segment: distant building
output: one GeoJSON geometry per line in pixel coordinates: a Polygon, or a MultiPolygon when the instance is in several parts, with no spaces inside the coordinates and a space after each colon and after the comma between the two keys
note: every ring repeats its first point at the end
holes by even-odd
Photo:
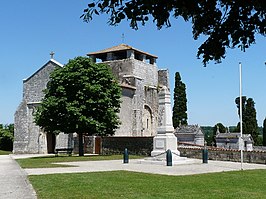
{"type": "Polygon", "coordinates": [[[175,133],[178,142],[186,143],[191,144],[204,146],[204,135],[202,131],[202,130],[199,125],[181,125],[181,126],[176,128],[175,133]]]}
{"type": "MultiPolygon", "coordinates": [[[[229,132],[224,133],[220,133],[219,130],[220,129],[217,129],[216,138],[216,146],[219,148],[233,149],[240,150],[241,148],[240,141],[241,143],[241,134],[239,133],[232,133],[228,131],[229,132]]],[[[249,134],[243,134],[244,147],[243,150],[250,151],[254,150],[253,149],[253,139],[251,135],[249,134]]]]}

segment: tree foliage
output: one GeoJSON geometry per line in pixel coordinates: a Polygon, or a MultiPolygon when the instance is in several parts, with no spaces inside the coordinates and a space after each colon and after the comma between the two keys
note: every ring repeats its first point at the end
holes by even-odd
{"type": "MultiPolygon", "coordinates": [[[[69,61],[68,64],[61,68],[56,69],[51,73],[49,82],[45,91],[45,96],[40,106],[37,110],[35,116],[35,122],[47,132],[54,133],[52,132],[78,133],[80,137],[80,147],[82,146],[82,134],[85,133],[89,135],[113,135],[119,124],[119,119],[117,114],[119,111],[120,105],[121,89],[114,77],[110,69],[107,65],[94,63],[91,59],[83,57],[78,57],[69,61]]],[[[84,155],[82,149],[80,148],[80,155],[84,155]]]]}
{"type": "Polygon", "coordinates": [[[266,119],[265,117],[263,124],[263,146],[266,146],[266,119]]]}
{"type": "Polygon", "coordinates": [[[172,115],[173,124],[174,128],[177,128],[180,124],[185,125],[187,125],[187,118],[188,120],[187,113],[187,106],[186,89],[186,85],[181,81],[181,77],[178,71],[175,74],[175,80],[174,97],[173,116],[172,115]]]}
{"type": "Polygon", "coordinates": [[[211,143],[212,141],[212,145],[216,146],[216,137],[218,129],[219,129],[219,132],[222,133],[226,133],[227,131],[226,127],[221,123],[217,123],[213,128],[213,136],[211,140],[212,140],[211,143]]]}
{"type": "Polygon", "coordinates": [[[201,45],[198,49],[197,58],[202,57],[204,65],[210,61],[220,62],[225,56],[226,52],[226,48],[233,48],[237,47],[244,51],[251,45],[255,43],[255,38],[256,34],[266,35],[266,0],[241,0],[237,1],[233,0],[169,0],[165,1],[159,0],[101,0],[91,0],[81,17],[86,22],[92,20],[93,16],[105,13],[109,14],[109,25],[116,25],[125,20],[129,21],[130,27],[137,30],[140,24],[145,25],[147,21],[152,20],[159,29],[171,26],[171,19],[180,17],[192,23],[192,32],[195,40],[199,38],[202,35],[206,36],[206,40],[201,45]]]}
{"type": "MultiPolygon", "coordinates": [[[[257,122],[256,115],[255,103],[252,98],[248,98],[248,100],[244,95],[242,98],[242,118],[243,130],[243,134],[251,134],[253,138],[255,146],[256,145],[258,144],[258,126],[257,122]]],[[[235,101],[237,105],[238,111],[238,115],[240,112],[240,99],[238,96],[235,101]]],[[[236,131],[240,132],[240,124],[238,123],[236,130],[236,131]]]]}
{"type": "Polygon", "coordinates": [[[219,128],[219,132],[222,133],[226,133],[227,132],[227,128],[221,123],[217,123],[213,128],[213,132],[215,136],[218,128],[219,128]]]}
{"type": "Polygon", "coordinates": [[[213,127],[209,126],[201,126],[201,128],[204,134],[204,139],[207,143],[208,146],[212,146],[213,138],[213,127]]]}
{"type": "Polygon", "coordinates": [[[12,124],[4,125],[0,124],[0,149],[3,150],[8,151],[12,151],[13,149],[14,132],[14,124],[12,124]]]}

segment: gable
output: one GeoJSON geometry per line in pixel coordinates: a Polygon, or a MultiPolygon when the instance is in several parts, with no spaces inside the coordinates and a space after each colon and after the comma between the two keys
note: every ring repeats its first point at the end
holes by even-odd
{"type": "Polygon", "coordinates": [[[40,102],[44,96],[44,92],[42,91],[46,88],[48,81],[49,81],[51,72],[55,70],[54,69],[58,67],[62,67],[63,65],[59,63],[52,59],[50,60],[38,70],[34,73],[28,78],[24,80],[23,81],[23,99],[27,101],[27,103],[32,102],[40,102]]]}
{"type": "Polygon", "coordinates": [[[39,69],[29,77],[27,79],[23,79],[23,82],[27,82],[28,81],[39,73],[41,73],[39,72],[45,69],[45,68],[49,66],[49,64],[50,64],[54,65],[54,69],[56,67],[63,67],[63,65],[55,60],[53,59],[51,59],[39,69]]]}

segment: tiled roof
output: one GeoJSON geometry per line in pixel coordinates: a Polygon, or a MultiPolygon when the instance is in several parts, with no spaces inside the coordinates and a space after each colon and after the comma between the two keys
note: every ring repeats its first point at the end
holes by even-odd
{"type": "Polygon", "coordinates": [[[94,52],[89,53],[86,55],[95,55],[104,54],[110,52],[115,52],[127,50],[133,50],[142,54],[144,54],[149,57],[154,58],[159,58],[156,56],[143,51],[137,49],[132,47],[133,46],[130,46],[126,44],[121,44],[116,46],[115,46],[102,50],[94,52]]]}

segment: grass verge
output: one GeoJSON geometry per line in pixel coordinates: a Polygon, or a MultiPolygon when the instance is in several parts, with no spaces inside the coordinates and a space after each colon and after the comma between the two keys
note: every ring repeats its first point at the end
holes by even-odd
{"type": "Polygon", "coordinates": [[[6,151],[0,150],[0,155],[8,155],[12,153],[11,151],[6,151]]]}
{"type": "MultiPolygon", "coordinates": [[[[89,161],[108,160],[117,160],[121,159],[122,161],[123,156],[121,155],[94,155],[92,156],[60,156],[56,157],[54,156],[40,157],[28,158],[22,159],[18,159],[16,160],[22,168],[42,168],[61,167],[69,167],[69,165],[63,165],[63,161],[64,162],[83,161],[89,161]],[[61,163],[62,161],[62,164],[58,165],[59,164],[52,164],[55,163],[61,163]]],[[[143,158],[143,156],[140,156],[130,155],[130,159],[143,158]]]]}
{"type": "Polygon", "coordinates": [[[224,198],[228,199],[233,198],[244,199],[265,198],[266,194],[265,184],[266,174],[266,170],[250,170],[248,171],[238,171],[197,175],[183,176],[171,176],[148,174],[124,171],[104,172],[86,173],[64,174],[29,176],[29,179],[36,191],[39,199],[66,199],[77,198],[81,199],[90,198],[105,198],[112,199],[127,198],[150,199],[165,198],[169,199],[173,198],[200,199],[202,198],[207,199],[224,198]]]}

